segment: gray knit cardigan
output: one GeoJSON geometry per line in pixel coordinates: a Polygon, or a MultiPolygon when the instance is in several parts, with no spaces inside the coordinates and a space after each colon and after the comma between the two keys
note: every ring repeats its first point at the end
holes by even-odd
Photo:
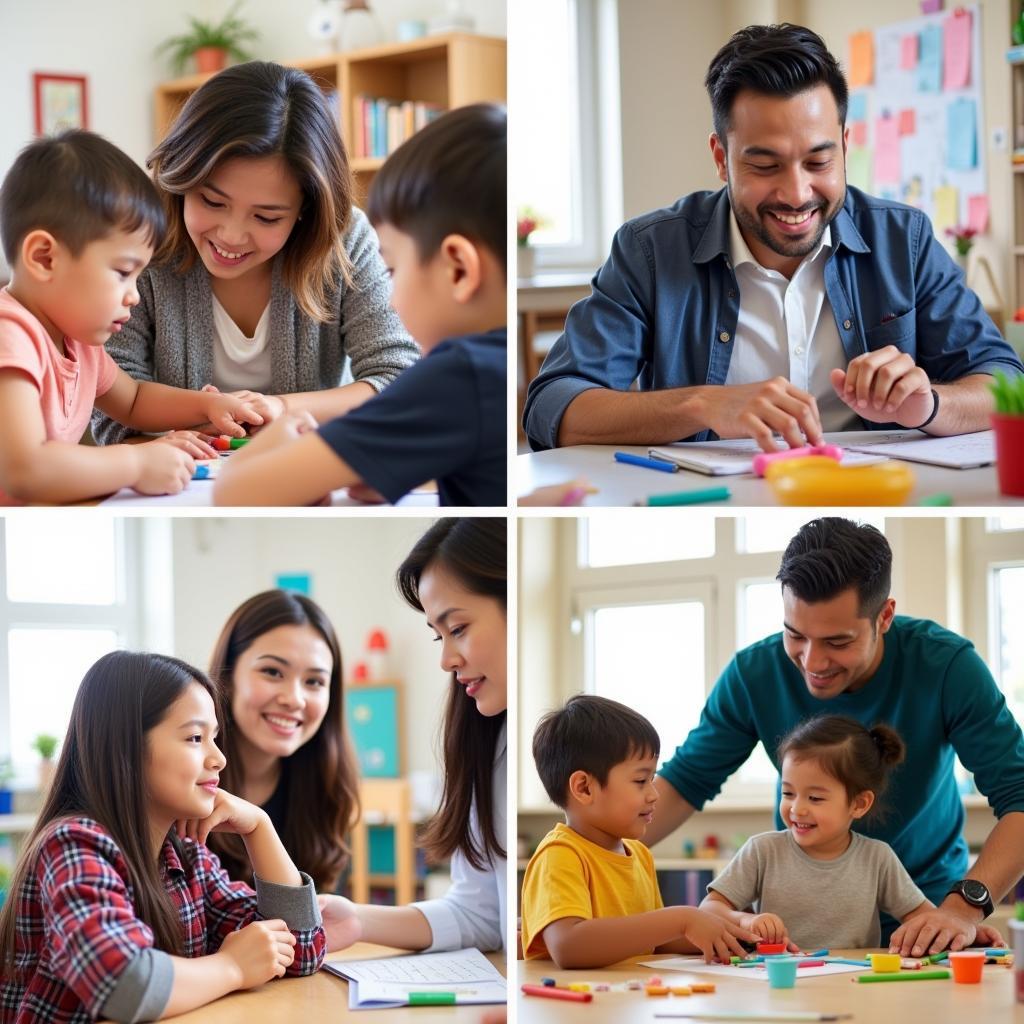
{"type": "MultiPolygon", "coordinates": [[[[299,309],[281,277],[281,256],[274,260],[269,319],[272,383],[269,393],[280,394],[320,390],[339,386],[348,359],[352,377],[381,390],[417,359],[420,352],[389,305],[390,285],[378,248],[378,240],[363,212],[354,209],[345,242],[352,269],[352,286],[339,282],[330,303],[338,316],[325,324],[313,321],[299,309]]],[[[140,301],[121,332],[111,337],[105,348],[131,377],[196,390],[213,381],[214,322],[209,274],[199,260],[184,275],[165,268],[148,268],[139,277],[140,301]]],[[[92,419],[92,433],[98,444],[117,443],[134,432],[96,410],[92,419]]]]}

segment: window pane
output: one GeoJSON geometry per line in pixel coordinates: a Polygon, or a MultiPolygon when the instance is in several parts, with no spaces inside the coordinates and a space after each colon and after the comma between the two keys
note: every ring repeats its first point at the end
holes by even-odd
{"type": "Polygon", "coordinates": [[[112,605],[117,599],[117,571],[116,526],[113,517],[56,511],[37,516],[8,518],[5,523],[7,592],[9,601],[63,604],[112,605]]]}
{"type": "Polygon", "coordinates": [[[108,629],[63,629],[17,628],[8,632],[11,755],[16,764],[31,764],[39,758],[31,748],[32,741],[40,732],[58,736],[62,744],[75,694],[85,672],[100,656],[119,647],[121,642],[116,632],[108,629]]]}
{"type": "Polygon", "coordinates": [[[781,630],[783,619],[783,605],[780,584],[775,581],[742,585],[739,606],[739,621],[737,625],[737,637],[738,647],[742,649],[781,630]]]}
{"type": "Polygon", "coordinates": [[[655,515],[638,516],[630,512],[612,512],[579,521],[584,537],[582,565],[593,567],[670,561],[712,557],[715,552],[715,524],[713,515],[688,515],[684,517],[655,515]]]}
{"type": "Polygon", "coordinates": [[[510,47],[510,108],[527,116],[529,128],[522,141],[529,144],[511,148],[510,155],[510,179],[516,183],[515,203],[520,214],[526,207],[538,215],[542,223],[529,240],[535,246],[579,244],[578,212],[574,207],[574,197],[579,195],[576,154],[579,149],[578,73],[576,31],[576,5],[574,0],[517,0],[516,44],[510,47]]]}
{"type": "Polygon", "coordinates": [[[591,678],[587,680],[587,691],[627,704],[650,720],[661,737],[661,761],[667,760],[697,722],[705,699],[704,607],[701,603],[691,601],[598,608],[592,615],[591,658],[591,678]]]}
{"type": "Polygon", "coordinates": [[[995,587],[999,644],[997,673],[1001,688],[1011,709],[1019,721],[1024,722],[1024,633],[1021,629],[1022,613],[1024,609],[1024,566],[995,569],[995,587]]]}
{"type": "MultiPolygon", "coordinates": [[[[738,520],[737,551],[751,553],[777,551],[784,551],[789,542],[802,526],[818,516],[805,512],[777,511],[754,517],[743,517],[738,520]]],[[[856,521],[873,525],[884,532],[884,516],[859,515],[856,521]]]]}
{"type": "Polygon", "coordinates": [[[986,528],[988,532],[998,532],[1020,530],[1024,530],[1024,514],[1012,514],[998,517],[992,517],[986,520],[986,528]]]}

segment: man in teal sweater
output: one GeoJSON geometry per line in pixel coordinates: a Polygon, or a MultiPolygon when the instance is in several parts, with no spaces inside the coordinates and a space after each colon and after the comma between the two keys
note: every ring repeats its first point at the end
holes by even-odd
{"type": "MultiPolygon", "coordinates": [[[[936,907],[893,931],[896,922],[883,920],[883,941],[906,957],[971,945],[981,922],[1024,872],[1024,737],[988,669],[969,641],[930,621],[895,615],[895,601],[890,597],[891,549],[879,530],[838,518],[820,518],[805,525],[790,542],[779,570],[784,608],[784,630],[735,654],[707,699],[699,724],[663,766],[656,781],[661,801],[644,841],[653,846],[715,796],[760,740],[775,763],[775,746],[798,722],[816,714],[844,714],[870,725],[883,721],[896,729],[907,744],[907,761],[895,771],[885,800],[891,814],[861,830],[890,844],[916,883],[936,907]],[[953,772],[954,755],[971,773],[999,820],[968,875],[968,849],[962,834],[965,814],[953,772]]],[[[776,828],[784,828],[776,795],[776,828]]]]}

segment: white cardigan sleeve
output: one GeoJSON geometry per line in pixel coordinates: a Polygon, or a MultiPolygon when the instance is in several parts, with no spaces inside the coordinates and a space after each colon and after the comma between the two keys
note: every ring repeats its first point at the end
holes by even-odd
{"type": "MultiPolygon", "coordinates": [[[[451,886],[442,898],[412,903],[426,918],[432,930],[432,945],[422,952],[435,952],[473,947],[486,951],[504,949],[506,945],[507,901],[506,882],[508,862],[504,858],[492,860],[483,871],[475,869],[459,851],[451,859],[451,886]]],[[[507,798],[506,794],[507,764],[506,732],[502,730],[497,741],[493,776],[495,820],[495,830],[500,841],[507,844],[507,798]]],[[[474,836],[480,836],[475,806],[470,817],[474,836]]]]}

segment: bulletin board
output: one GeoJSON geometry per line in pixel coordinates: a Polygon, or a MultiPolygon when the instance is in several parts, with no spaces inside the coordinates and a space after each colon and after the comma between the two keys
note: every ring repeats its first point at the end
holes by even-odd
{"type": "Polygon", "coordinates": [[[934,13],[850,36],[847,72],[850,94],[847,124],[851,134],[846,167],[848,183],[876,196],[896,200],[921,209],[931,218],[936,235],[941,239],[947,227],[970,224],[980,231],[987,230],[989,209],[984,161],[980,6],[972,5],[934,13]]]}

